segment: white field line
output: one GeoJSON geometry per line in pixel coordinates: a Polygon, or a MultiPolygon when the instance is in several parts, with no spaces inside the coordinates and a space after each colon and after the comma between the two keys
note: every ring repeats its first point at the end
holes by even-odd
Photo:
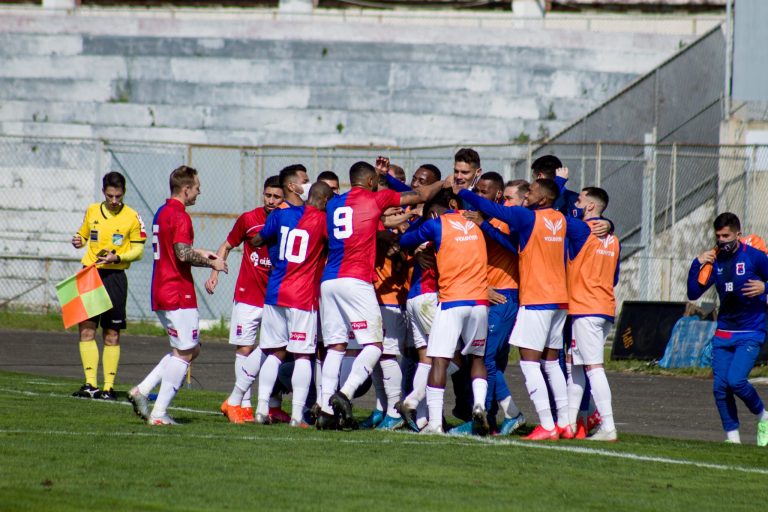
{"type": "MultiPolygon", "coordinates": [[[[304,436],[267,436],[220,434],[195,434],[189,433],[184,436],[193,439],[220,439],[254,441],[291,442],[328,442],[348,444],[356,444],[379,445],[383,444],[472,446],[483,447],[513,446],[520,448],[556,451],[560,452],[614,458],[635,461],[686,466],[723,471],[732,471],[753,474],[768,475],[768,469],[701,462],[684,459],[678,459],[640,455],[633,453],[552,443],[520,441],[512,439],[486,438],[471,436],[459,438],[437,435],[423,436],[408,432],[396,432],[398,437],[412,438],[408,440],[394,440],[390,438],[372,439],[339,439],[335,436],[308,437],[304,436]]],[[[0,429],[0,434],[34,434],[72,436],[90,436],[91,432],[57,431],[50,430],[45,431],[14,429],[0,429]]],[[[160,437],[164,435],[159,432],[113,432],[99,435],[118,437],[160,437]]],[[[33,396],[49,396],[61,398],[74,398],[53,393],[48,394],[1,388],[0,391],[33,396]]],[[[207,415],[219,415],[219,412],[176,407],[168,409],[207,415]]],[[[127,402],[94,401],[108,404],[131,405],[127,402]]],[[[173,431],[179,427],[170,427],[173,431]]]]}

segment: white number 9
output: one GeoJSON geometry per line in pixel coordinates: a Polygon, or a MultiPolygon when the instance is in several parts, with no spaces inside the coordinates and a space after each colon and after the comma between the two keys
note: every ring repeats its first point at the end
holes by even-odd
{"type": "Polygon", "coordinates": [[[352,215],[353,211],[351,207],[345,206],[339,208],[334,211],[334,216],[333,221],[334,225],[334,229],[333,233],[335,238],[340,239],[344,239],[348,238],[353,234],[352,215]]]}

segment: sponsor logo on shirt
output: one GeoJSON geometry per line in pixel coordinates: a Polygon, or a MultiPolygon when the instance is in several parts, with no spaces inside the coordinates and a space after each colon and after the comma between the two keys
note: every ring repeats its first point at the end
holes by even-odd
{"type": "Polygon", "coordinates": [[[364,321],[351,322],[351,327],[353,331],[358,330],[364,330],[368,328],[367,321],[363,320],[364,321]]]}
{"type": "Polygon", "coordinates": [[[485,346],[486,342],[486,340],[484,339],[476,339],[471,342],[471,346],[474,347],[480,347],[485,346]]]}
{"type": "Polygon", "coordinates": [[[610,234],[600,239],[599,239],[603,249],[597,249],[596,254],[612,257],[615,256],[615,251],[609,250],[607,249],[611,246],[615,240],[614,236],[610,234]]]}
{"type": "Polygon", "coordinates": [[[745,275],[745,264],[744,262],[740,262],[736,264],[736,275],[745,275]]]}
{"type": "Polygon", "coordinates": [[[305,332],[291,332],[290,335],[290,341],[298,341],[302,342],[306,341],[307,337],[307,336],[305,332]]]}
{"type": "Polygon", "coordinates": [[[453,238],[458,242],[462,242],[476,240],[479,238],[477,234],[468,234],[475,228],[475,224],[471,221],[465,221],[467,222],[462,224],[460,221],[448,220],[449,224],[455,229],[464,234],[461,236],[457,236],[453,238]]]}
{"type": "Polygon", "coordinates": [[[145,225],[140,215],[137,213],[136,217],[138,222],[140,226],[140,234],[141,238],[146,238],[146,232],[145,225]]]}
{"type": "Polygon", "coordinates": [[[563,226],[563,219],[559,219],[555,222],[552,222],[550,219],[544,218],[543,221],[547,229],[552,232],[552,236],[545,236],[544,240],[548,242],[563,242],[563,237],[557,235],[563,226]]]}
{"type": "Polygon", "coordinates": [[[172,328],[169,327],[167,331],[168,331],[168,335],[172,337],[178,337],[178,332],[176,329],[172,328]]]}
{"type": "Polygon", "coordinates": [[[252,252],[250,256],[251,261],[255,267],[262,267],[268,269],[272,267],[271,261],[269,257],[264,257],[260,258],[256,252],[252,252]]]}

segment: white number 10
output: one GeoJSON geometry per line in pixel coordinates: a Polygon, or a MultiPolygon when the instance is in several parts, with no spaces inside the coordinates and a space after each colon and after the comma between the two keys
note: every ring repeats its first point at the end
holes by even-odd
{"type": "Polygon", "coordinates": [[[352,217],[353,208],[346,206],[338,208],[334,212],[334,237],[338,239],[344,239],[348,238],[353,234],[352,217]]]}
{"type": "Polygon", "coordinates": [[[281,226],[281,233],[280,248],[279,259],[294,263],[301,263],[305,260],[308,246],[309,236],[307,231],[299,229],[290,230],[287,226],[281,226]],[[296,253],[296,242],[298,238],[298,250],[296,253]]]}

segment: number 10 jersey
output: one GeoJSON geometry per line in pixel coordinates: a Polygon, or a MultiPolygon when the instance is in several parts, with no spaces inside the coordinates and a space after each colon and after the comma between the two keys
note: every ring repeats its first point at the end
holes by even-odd
{"type": "Polygon", "coordinates": [[[260,234],[270,247],[270,253],[273,267],[268,281],[264,304],[308,311],[318,310],[319,280],[325,261],[325,244],[327,239],[326,220],[323,212],[309,205],[277,209],[270,214],[260,234]]]}

